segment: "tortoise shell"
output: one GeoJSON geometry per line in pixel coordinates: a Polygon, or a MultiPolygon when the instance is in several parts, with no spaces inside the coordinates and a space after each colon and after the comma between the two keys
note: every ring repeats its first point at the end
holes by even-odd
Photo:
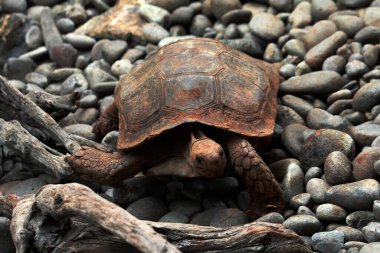
{"type": "Polygon", "coordinates": [[[115,99],[119,112],[119,130],[118,149],[129,149],[135,147],[165,131],[172,129],[182,124],[193,122],[204,124],[249,137],[269,137],[273,132],[275,117],[276,99],[279,83],[279,76],[271,65],[263,61],[255,59],[216,40],[201,38],[195,38],[178,41],[164,46],[143,63],[137,66],[122,79],[115,92],[115,99]]]}

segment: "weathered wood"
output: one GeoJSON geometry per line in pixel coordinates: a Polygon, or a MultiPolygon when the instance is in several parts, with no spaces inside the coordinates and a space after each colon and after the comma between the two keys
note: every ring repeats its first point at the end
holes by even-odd
{"type": "Polygon", "coordinates": [[[28,98],[15,88],[8,84],[8,83],[4,77],[0,76],[0,118],[7,120],[17,120],[29,131],[34,135],[38,135],[42,133],[46,138],[49,137],[63,145],[70,153],[81,148],[79,144],[70,137],[57,123],[54,119],[28,98]]]}
{"type": "Polygon", "coordinates": [[[271,252],[307,253],[312,252],[303,242],[298,235],[279,224],[274,224],[259,222],[254,222],[240,226],[221,228],[207,227],[188,224],[164,223],[138,220],[123,209],[99,196],[91,190],[83,185],[73,183],[62,185],[49,185],[44,187],[34,196],[23,199],[16,205],[12,221],[12,231],[15,242],[21,252],[23,245],[37,244],[37,249],[46,247],[47,239],[60,250],[53,252],[65,252],[64,249],[76,249],[76,252],[87,252],[81,244],[98,241],[92,247],[93,252],[103,252],[112,248],[112,252],[122,252],[122,249],[134,251],[129,244],[144,252],[202,252],[271,252]],[[29,234],[33,234],[42,241],[30,238],[29,234]],[[158,233],[163,234],[170,243],[166,242],[158,233]],[[54,238],[57,234],[61,234],[59,238],[54,238]],[[174,244],[178,249],[173,248],[174,244]]]}

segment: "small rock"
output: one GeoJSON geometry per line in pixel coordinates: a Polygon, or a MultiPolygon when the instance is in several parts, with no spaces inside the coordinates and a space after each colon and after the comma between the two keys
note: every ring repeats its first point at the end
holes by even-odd
{"type": "Polygon", "coordinates": [[[106,134],[102,140],[102,144],[109,147],[112,147],[115,152],[117,149],[117,145],[119,133],[119,131],[115,131],[117,130],[113,131],[112,131],[106,134]]]}
{"type": "Polygon", "coordinates": [[[8,13],[24,13],[24,15],[27,11],[28,6],[26,0],[20,0],[16,1],[10,0],[3,0],[2,3],[1,7],[3,12],[8,13]]]}
{"type": "Polygon", "coordinates": [[[340,99],[350,99],[352,96],[352,94],[350,90],[348,89],[341,89],[329,95],[327,99],[327,103],[330,104],[331,104],[336,101],[340,99]]]}
{"type": "Polygon", "coordinates": [[[78,55],[78,51],[70,44],[64,43],[60,43],[62,44],[57,44],[50,47],[49,48],[49,55],[51,60],[56,63],[59,68],[72,67],[74,66],[78,55]]]}
{"type": "Polygon", "coordinates": [[[370,111],[372,107],[380,103],[380,82],[375,81],[377,82],[371,82],[366,84],[359,89],[354,95],[352,103],[353,109],[364,112],[369,111],[370,111]]]}
{"type": "Polygon", "coordinates": [[[111,67],[111,71],[113,75],[120,77],[125,74],[129,73],[132,69],[134,66],[131,62],[130,60],[126,59],[120,59],[122,60],[115,61],[113,65],[111,67]]]}
{"type": "Polygon", "coordinates": [[[354,39],[354,40],[363,44],[369,43],[371,44],[375,44],[379,42],[380,31],[380,27],[372,26],[365,26],[365,27],[358,31],[355,36],[354,39]]]}
{"type": "Polygon", "coordinates": [[[365,7],[369,5],[372,1],[370,0],[341,0],[340,3],[349,8],[354,8],[365,7]]]}
{"type": "Polygon", "coordinates": [[[354,60],[347,63],[345,68],[347,76],[351,79],[357,79],[369,71],[368,67],[367,66],[364,62],[356,60],[354,60]]]}
{"type": "Polygon", "coordinates": [[[327,183],[327,182],[322,179],[318,178],[311,178],[307,183],[306,188],[306,192],[310,194],[311,198],[312,199],[314,203],[320,204],[325,202],[325,194],[327,190],[328,190],[330,186],[327,183]]]}
{"type": "Polygon", "coordinates": [[[364,27],[364,23],[361,17],[350,15],[338,15],[333,17],[332,16],[331,20],[334,21],[338,28],[340,30],[344,32],[350,38],[354,37],[357,32],[364,27]]]}
{"type": "Polygon", "coordinates": [[[143,18],[149,22],[157,23],[158,24],[164,27],[168,27],[169,26],[171,22],[171,18],[170,13],[166,10],[160,7],[154,5],[148,4],[141,4],[141,5],[138,12],[143,18]]]}
{"type": "Polygon", "coordinates": [[[32,25],[28,30],[25,36],[25,42],[29,49],[35,49],[43,45],[43,39],[42,32],[39,26],[35,25],[32,25]]]}
{"type": "Polygon", "coordinates": [[[263,55],[264,51],[261,45],[255,41],[254,40],[246,39],[230,39],[228,40],[221,40],[221,42],[230,46],[233,48],[243,52],[251,56],[255,57],[259,57],[263,55]]]}
{"type": "Polygon", "coordinates": [[[26,75],[29,73],[33,71],[36,66],[35,62],[32,59],[28,58],[9,58],[6,63],[4,72],[6,73],[7,78],[11,79],[24,80],[26,75]]]}
{"type": "Polygon", "coordinates": [[[380,26],[380,7],[370,7],[366,9],[363,19],[365,24],[367,25],[371,25],[375,26],[379,28],[380,26]]]}
{"type": "Polygon", "coordinates": [[[241,9],[241,4],[239,0],[211,0],[210,6],[212,14],[216,17],[216,18],[221,19],[223,15],[232,10],[239,9],[241,9]]]}
{"type": "Polygon", "coordinates": [[[331,0],[313,0],[311,6],[311,13],[314,21],[317,21],[327,19],[330,15],[331,14],[337,11],[337,6],[335,2],[331,0]]]}
{"type": "Polygon", "coordinates": [[[380,200],[375,200],[373,204],[373,209],[374,217],[376,221],[380,221],[380,200]]]}
{"type": "Polygon", "coordinates": [[[362,52],[364,60],[364,61],[368,67],[372,68],[373,67],[376,65],[379,59],[379,57],[380,47],[378,46],[370,45],[368,44],[363,47],[362,52]]]}
{"type": "Polygon", "coordinates": [[[224,177],[220,178],[214,179],[209,183],[209,188],[214,194],[222,196],[227,196],[235,194],[237,192],[239,185],[239,183],[235,177],[224,177]]]}
{"type": "Polygon", "coordinates": [[[69,43],[73,46],[78,49],[89,49],[93,47],[93,46],[96,42],[96,40],[91,37],[84,35],[77,34],[73,33],[69,33],[63,37],[65,41],[69,43]]]}
{"type": "Polygon", "coordinates": [[[364,239],[368,242],[370,243],[372,242],[376,242],[380,241],[380,223],[378,222],[371,222],[364,226],[362,230],[364,239]]]}
{"type": "Polygon", "coordinates": [[[45,88],[47,86],[48,82],[48,81],[47,77],[41,74],[35,72],[31,72],[25,76],[25,82],[35,84],[42,88],[45,88]]]}
{"type": "Polygon", "coordinates": [[[310,49],[324,40],[333,34],[338,31],[338,30],[334,22],[329,20],[322,20],[316,23],[309,29],[304,37],[304,42],[306,46],[307,49],[310,49]]]}
{"type": "Polygon", "coordinates": [[[325,177],[326,180],[329,185],[336,185],[341,184],[348,183],[352,181],[352,172],[351,163],[349,159],[348,159],[346,155],[339,151],[334,151],[329,154],[326,158],[324,165],[324,169],[325,177]]]}
{"type": "Polygon", "coordinates": [[[177,223],[184,223],[184,224],[188,223],[189,219],[189,218],[185,216],[185,215],[181,213],[176,211],[173,211],[168,213],[159,219],[158,222],[162,222],[177,223]]]}
{"type": "Polygon", "coordinates": [[[189,26],[191,23],[192,19],[194,15],[194,11],[193,8],[186,6],[182,7],[180,7],[174,10],[172,14],[171,15],[171,21],[173,25],[178,25],[189,26]]]}
{"type": "Polygon", "coordinates": [[[380,185],[376,180],[372,179],[365,179],[357,182],[336,185],[331,187],[327,190],[325,194],[325,198],[327,202],[335,204],[344,208],[347,208],[355,210],[363,210],[372,208],[373,201],[377,199],[380,193],[380,185]]]}
{"type": "Polygon", "coordinates": [[[345,69],[346,61],[344,57],[339,55],[333,55],[329,57],[323,62],[322,69],[322,70],[329,71],[334,71],[338,73],[342,73],[345,69]]]}
{"type": "Polygon", "coordinates": [[[347,37],[345,33],[341,31],[338,31],[328,37],[313,47],[307,52],[305,56],[305,60],[311,68],[315,69],[319,69],[327,58],[335,53],[338,48],[346,43],[347,37]]]}
{"type": "Polygon", "coordinates": [[[288,12],[293,8],[293,1],[291,0],[270,0],[266,2],[268,2],[270,6],[279,11],[288,12]]]}
{"type": "Polygon", "coordinates": [[[122,40],[107,40],[103,45],[102,50],[101,52],[104,59],[110,64],[114,63],[117,60],[124,54],[127,49],[127,45],[128,46],[126,42],[122,40]]]}
{"type": "Polygon", "coordinates": [[[245,213],[238,209],[234,208],[229,208],[227,209],[221,209],[217,212],[214,215],[210,222],[210,226],[217,227],[224,227],[235,226],[245,224],[249,222],[248,216],[245,213]]]}
{"type": "Polygon", "coordinates": [[[300,160],[303,167],[308,168],[315,166],[323,165],[326,158],[331,152],[336,151],[340,151],[344,154],[349,158],[353,157],[355,153],[355,145],[354,141],[351,136],[343,132],[335,130],[329,129],[320,129],[315,132],[308,137],[302,145],[300,156],[300,160]]]}
{"type": "Polygon", "coordinates": [[[301,206],[308,206],[310,205],[311,195],[308,193],[300,193],[300,194],[293,196],[290,200],[290,207],[296,210],[301,206]]]}
{"type": "Polygon", "coordinates": [[[304,57],[306,53],[306,49],[304,44],[301,40],[295,39],[291,39],[284,45],[283,50],[284,50],[289,54],[287,55],[292,55],[296,56],[300,59],[304,59],[304,57]]]}
{"type": "Polygon", "coordinates": [[[360,253],[372,253],[379,252],[380,250],[380,242],[374,242],[370,243],[366,245],[365,245],[360,249],[360,253]]]}
{"type": "Polygon", "coordinates": [[[280,62],[282,59],[282,54],[278,46],[274,43],[269,43],[266,48],[264,54],[263,59],[268,62],[272,63],[276,62],[280,62]]]}
{"type": "Polygon", "coordinates": [[[276,212],[272,212],[263,216],[256,220],[254,221],[257,222],[265,222],[281,224],[284,222],[284,217],[280,214],[276,212]]]}
{"type": "Polygon", "coordinates": [[[34,194],[38,192],[41,187],[47,184],[47,182],[40,178],[35,177],[37,178],[31,178],[21,181],[15,185],[8,188],[5,193],[8,194],[12,193],[17,195],[18,196],[23,196],[29,194],[34,194]]]}
{"type": "Polygon", "coordinates": [[[89,86],[87,81],[83,74],[81,73],[75,73],[71,75],[62,83],[61,88],[61,95],[64,95],[73,93],[75,91],[83,91],[87,89],[88,89],[89,86]]]}
{"type": "Polygon", "coordinates": [[[326,111],[318,108],[314,108],[316,109],[311,110],[307,117],[306,122],[307,120],[307,126],[316,130],[324,128],[329,129],[333,129],[345,132],[349,132],[350,123],[341,116],[337,115],[333,115],[326,111]]]}
{"type": "Polygon", "coordinates": [[[309,2],[304,1],[299,4],[296,7],[292,12],[289,17],[289,21],[292,26],[292,28],[302,28],[309,25],[312,22],[311,5],[309,2]]]}
{"type": "Polygon", "coordinates": [[[318,251],[322,253],[336,253],[341,249],[343,248],[344,242],[344,236],[343,232],[333,230],[335,231],[325,232],[320,232],[315,234],[311,237],[313,249],[318,251]]]}
{"type": "Polygon", "coordinates": [[[340,231],[344,233],[344,234],[345,241],[359,241],[359,242],[363,241],[363,238],[362,231],[358,229],[350,227],[351,226],[340,226],[334,230],[339,231],[340,231]]]}
{"type": "Polygon", "coordinates": [[[190,4],[190,0],[146,0],[144,1],[152,5],[158,6],[167,10],[167,11],[171,11],[177,8],[182,6],[186,6],[190,4]]]}
{"type": "Polygon", "coordinates": [[[301,124],[288,124],[284,129],[281,135],[281,139],[287,151],[288,151],[293,155],[296,157],[299,157],[301,151],[301,147],[304,140],[303,136],[303,132],[308,129],[307,127],[301,124]]]}
{"type": "Polygon", "coordinates": [[[289,202],[292,197],[304,192],[304,174],[302,170],[298,164],[294,163],[288,165],[287,171],[283,179],[282,183],[282,187],[284,190],[284,197],[287,203],[288,202],[289,202]]]}
{"type": "Polygon", "coordinates": [[[306,186],[307,184],[310,180],[314,178],[318,178],[322,176],[323,172],[323,170],[321,168],[317,167],[312,167],[308,169],[305,174],[305,182],[306,186]]]}
{"type": "Polygon", "coordinates": [[[297,94],[311,94],[313,95],[330,93],[338,90],[343,87],[346,83],[345,79],[343,78],[337,73],[333,71],[317,71],[311,73],[300,76],[293,77],[285,81],[280,84],[280,91],[283,91],[284,93],[297,94]]]}
{"type": "Polygon", "coordinates": [[[353,161],[353,174],[355,181],[359,181],[359,180],[371,178],[375,178],[376,172],[375,174],[374,166],[375,162],[379,160],[380,158],[380,148],[372,147],[370,147],[365,149],[360,153],[357,156],[353,161]]]}
{"type": "Polygon", "coordinates": [[[347,216],[346,221],[347,225],[348,225],[357,229],[361,229],[369,223],[375,221],[374,215],[373,212],[369,211],[356,211],[354,212],[353,212],[347,216]]]}
{"type": "Polygon", "coordinates": [[[296,111],[291,108],[287,106],[281,105],[277,105],[276,123],[281,126],[284,127],[285,127],[291,124],[299,124],[304,125],[305,123],[303,119],[296,111]]]}
{"type": "Polygon", "coordinates": [[[128,206],[126,210],[137,218],[143,220],[157,221],[162,217],[169,211],[163,202],[163,201],[158,198],[154,197],[144,197],[134,202],[128,206]]]}
{"type": "Polygon", "coordinates": [[[78,135],[87,139],[94,141],[96,137],[94,133],[93,132],[93,127],[89,125],[83,124],[72,124],[74,125],[70,125],[63,128],[67,133],[78,135]]]}
{"type": "Polygon", "coordinates": [[[283,224],[284,227],[292,230],[298,234],[301,235],[305,235],[310,236],[319,231],[321,227],[321,224],[316,217],[309,215],[294,215],[285,220],[283,224]]]}
{"type": "Polygon", "coordinates": [[[219,207],[214,208],[210,209],[203,211],[203,212],[196,215],[194,217],[190,222],[190,224],[200,225],[203,226],[210,226],[211,221],[216,214],[221,210],[226,210],[219,207]]]}
{"type": "Polygon", "coordinates": [[[330,204],[326,203],[328,204],[323,204],[318,206],[316,210],[316,216],[319,220],[328,221],[337,221],[337,222],[345,220],[347,215],[346,211],[342,208],[336,205],[330,204]]]}
{"type": "Polygon", "coordinates": [[[193,18],[192,23],[190,27],[190,33],[196,36],[202,37],[204,34],[206,30],[206,28],[211,27],[212,27],[212,23],[211,22],[206,16],[199,14],[193,18]]]}
{"type": "Polygon", "coordinates": [[[181,213],[188,217],[190,217],[199,212],[202,211],[202,207],[200,203],[196,201],[186,200],[177,200],[179,201],[174,201],[170,203],[169,204],[169,210],[172,211],[176,211],[181,213]]]}
{"type": "Polygon", "coordinates": [[[73,32],[75,28],[75,24],[71,19],[67,18],[63,17],[65,18],[61,18],[56,21],[56,25],[58,29],[61,33],[68,33],[73,32]]]}
{"type": "Polygon", "coordinates": [[[144,24],[143,31],[144,37],[146,38],[148,42],[150,42],[154,44],[158,44],[158,42],[165,38],[170,36],[169,32],[165,29],[159,25],[155,23],[149,23],[145,25],[144,24]]]}
{"type": "Polygon", "coordinates": [[[249,23],[250,28],[253,34],[265,40],[270,41],[276,40],[278,38],[285,32],[285,27],[283,23],[280,19],[273,15],[269,13],[259,13],[253,17],[249,23]]]}
{"type": "Polygon", "coordinates": [[[252,14],[250,11],[242,9],[235,9],[237,10],[232,10],[226,13],[221,17],[221,21],[224,25],[228,25],[232,23],[236,24],[245,23],[249,23],[250,20],[252,16],[252,14]]]}
{"type": "Polygon", "coordinates": [[[358,142],[360,145],[365,146],[370,146],[373,141],[379,136],[380,136],[380,125],[365,122],[365,123],[356,126],[350,129],[351,130],[351,134],[357,143],[358,142]]]}

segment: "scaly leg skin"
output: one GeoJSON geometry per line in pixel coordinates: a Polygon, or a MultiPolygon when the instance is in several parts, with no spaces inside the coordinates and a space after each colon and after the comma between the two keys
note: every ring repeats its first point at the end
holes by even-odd
{"type": "Polygon", "coordinates": [[[118,128],[119,121],[118,114],[118,110],[115,102],[114,101],[111,105],[106,108],[105,112],[101,114],[101,115],[95,123],[93,132],[96,134],[97,138],[102,138],[109,132],[113,130],[117,130],[118,128]]]}
{"type": "Polygon", "coordinates": [[[249,142],[241,137],[231,137],[228,141],[227,147],[230,158],[237,174],[242,177],[251,196],[251,200],[250,209],[248,213],[252,219],[256,219],[270,212],[277,212],[282,213],[285,206],[284,195],[283,191],[280,185],[276,180],[274,176],[249,142]]]}
{"type": "Polygon", "coordinates": [[[100,184],[109,185],[119,185],[125,178],[131,177],[139,172],[139,166],[136,166],[136,161],[133,157],[124,155],[120,153],[109,153],[85,146],[84,148],[75,152],[71,155],[67,155],[66,159],[71,168],[75,171],[80,178],[96,182],[100,184]]]}

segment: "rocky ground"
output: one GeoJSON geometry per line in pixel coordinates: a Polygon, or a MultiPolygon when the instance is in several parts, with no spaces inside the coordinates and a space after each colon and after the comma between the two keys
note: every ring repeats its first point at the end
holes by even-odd
{"type": "MultiPolygon", "coordinates": [[[[272,142],[263,154],[264,160],[282,183],[288,207],[284,214],[270,213],[259,220],[282,224],[298,233],[317,252],[361,253],[380,252],[380,109],[380,0],[317,0],[313,1],[291,0],[259,0],[255,1],[223,0],[192,1],[188,0],[147,0],[136,10],[143,25],[138,29],[122,35],[108,30],[87,36],[83,25],[92,18],[101,15],[114,6],[115,0],[0,0],[0,5],[4,24],[5,14],[12,14],[10,33],[0,29],[1,38],[11,35],[0,43],[2,74],[18,89],[25,94],[41,89],[58,96],[80,90],[79,109],[60,120],[60,124],[66,131],[94,140],[93,125],[99,115],[113,100],[113,91],[120,78],[162,46],[176,39],[192,36],[216,38],[250,55],[272,63],[282,62],[281,72],[284,78],[279,91],[275,133],[272,142]],[[12,21],[20,28],[12,31],[12,21]]],[[[118,204],[140,219],[207,225],[219,227],[243,224],[249,221],[246,212],[250,197],[234,173],[228,172],[223,177],[211,180],[164,177],[154,178],[140,175],[127,180],[125,189],[102,186],[91,186],[103,197],[118,204]]],[[[50,175],[33,173],[18,158],[2,158],[0,165],[0,192],[22,195],[36,192],[42,185],[61,182],[50,175]]],[[[1,253],[15,252],[9,233],[9,218],[0,217],[0,236],[0,249],[1,253]]],[[[114,147],[119,132],[113,131],[102,140],[103,144],[114,147]]]]}

